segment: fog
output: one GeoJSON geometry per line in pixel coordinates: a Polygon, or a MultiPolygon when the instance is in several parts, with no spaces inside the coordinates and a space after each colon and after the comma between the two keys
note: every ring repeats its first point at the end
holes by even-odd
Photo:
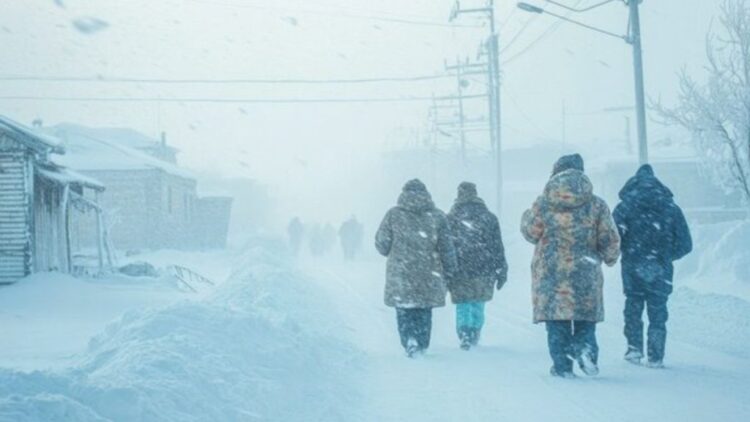
{"type": "MultiPolygon", "coordinates": [[[[454,94],[456,81],[450,78],[403,82],[303,84],[230,82],[237,79],[296,80],[327,80],[416,77],[443,74],[446,61],[475,57],[487,32],[486,18],[468,15],[448,23],[452,0],[399,1],[395,0],[160,0],[99,1],[91,0],[0,0],[0,38],[4,57],[0,64],[0,107],[2,113],[27,124],[39,117],[47,127],[65,121],[96,127],[130,127],[156,138],[165,131],[170,144],[180,149],[179,164],[195,171],[225,177],[248,177],[267,187],[275,206],[268,228],[279,231],[294,214],[310,221],[339,221],[353,213],[364,216],[370,229],[395,198],[414,165],[407,164],[397,172],[382,161],[384,153],[420,144],[428,130],[428,101],[268,103],[272,100],[419,98],[454,94]],[[138,79],[227,81],[223,83],[145,83],[138,79]],[[130,82],[74,81],[65,78],[136,79],[130,82]],[[217,99],[237,102],[183,101],[179,99],[217,99]]],[[[502,65],[502,143],[504,150],[542,145],[553,151],[579,151],[589,160],[604,152],[627,155],[622,143],[626,114],[635,125],[631,47],[622,41],[540,15],[526,13],[516,8],[513,1],[496,1],[502,65]],[[563,142],[563,103],[567,115],[563,142]]],[[[701,72],[706,32],[717,13],[715,1],[651,0],[642,6],[647,97],[675,101],[680,69],[701,72]]],[[[412,174],[426,179],[441,208],[448,207],[457,181],[474,177],[482,195],[493,202],[492,169],[488,164],[479,174],[461,170],[437,178],[416,170],[412,174]]],[[[618,2],[575,17],[618,34],[627,32],[627,8],[618,2]]],[[[470,134],[470,154],[476,168],[490,149],[487,133],[470,134]]],[[[687,139],[684,133],[649,122],[650,142],[687,139]]],[[[467,116],[487,116],[484,100],[467,104],[467,116]]],[[[445,175],[456,165],[448,159],[435,173],[445,175]]],[[[482,76],[469,79],[470,89],[482,89],[482,76]]],[[[513,210],[502,216],[514,225],[519,213],[513,210]]],[[[454,145],[442,155],[457,156],[454,145]]],[[[484,4],[465,0],[462,7],[484,4]]]]}
{"type": "Polygon", "coordinates": [[[750,0],[148,0],[0,0],[0,421],[231,421],[336,422],[445,421],[570,422],[593,421],[748,421],[750,403],[750,0]]]}

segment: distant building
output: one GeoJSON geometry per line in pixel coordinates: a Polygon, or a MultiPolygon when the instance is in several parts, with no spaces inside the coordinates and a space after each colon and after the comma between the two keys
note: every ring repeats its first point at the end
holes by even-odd
{"type": "MultiPolygon", "coordinates": [[[[123,250],[156,249],[193,249],[220,248],[225,246],[232,202],[232,198],[200,198],[197,194],[197,181],[191,173],[177,166],[177,149],[167,145],[165,135],[159,142],[131,129],[91,128],[70,124],[60,124],[46,130],[61,140],[73,154],[60,160],[64,164],[99,180],[107,186],[107,190],[99,195],[98,201],[107,211],[107,224],[114,247],[123,250]]],[[[92,235],[90,222],[81,220],[75,227],[83,242],[91,244],[92,235]]]]}
{"type": "Polygon", "coordinates": [[[228,242],[235,245],[244,244],[251,237],[260,233],[272,224],[278,216],[274,211],[275,200],[269,192],[267,187],[255,180],[249,178],[239,177],[229,178],[210,173],[199,174],[199,193],[203,198],[214,197],[232,197],[228,242]]]}
{"type": "Polygon", "coordinates": [[[231,209],[232,210],[233,198],[224,196],[215,196],[211,197],[202,197],[197,200],[195,213],[196,221],[194,232],[192,233],[196,246],[201,249],[218,249],[226,247],[228,235],[231,209]],[[223,218],[217,218],[218,215],[223,218]]]}
{"type": "Polygon", "coordinates": [[[72,237],[70,223],[77,215],[86,213],[95,215],[92,229],[99,254],[99,263],[103,264],[103,251],[106,247],[103,229],[100,224],[101,208],[93,201],[87,198],[86,190],[102,192],[105,186],[98,181],[57,164],[52,160],[65,153],[65,148],[58,139],[0,116],[0,284],[11,283],[32,273],[47,271],[74,272],[72,237]]]}
{"type": "Polygon", "coordinates": [[[165,131],[161,133],[161,137],[158,141],[139,132],[129,128],[92,128],[74,124],[66,123],[55,125],[52,129],[57,132],[65,132],[72,133],[79,137],[104,140],[118,146],[141,152],[167,163],[177,165],[177,159],[178,149],[168,145],[165,131]]]}

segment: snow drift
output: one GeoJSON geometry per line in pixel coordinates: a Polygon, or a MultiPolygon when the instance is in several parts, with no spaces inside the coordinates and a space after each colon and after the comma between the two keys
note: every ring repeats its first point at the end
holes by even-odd
{"type": "Polygon", "coordinates": [[[341,324],[314,286],[294,271],[285,260],[273,256],[262,248],[251,248],[242,256],[238,271],[212,294],[199,301],[185,301],[165,308],[127,313],[91,341],[87,351],[66,371],[25,373],[0,369],[0,420],[25,421],[71,420],[82,421],[120,420],[166,420],[199,421],[208,420],[349,421],[357,418],[351,413],[360,399],[355,379],[360,362],[358,353],[340,337],[341,324]]]}
{"type": "Polygon", "coordinates": [[[690,278],[689,287],[702,292],[725,294],[739,297],[747,301],[750,300],[750,250],[747,246],[750,235],[750,220],[693,226],[694,250],[686,259],[677,263],[677,273],[690,278]]]}

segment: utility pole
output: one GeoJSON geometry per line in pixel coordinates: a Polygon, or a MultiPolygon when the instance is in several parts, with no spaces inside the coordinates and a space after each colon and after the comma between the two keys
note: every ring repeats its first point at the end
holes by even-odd
{"type": "Polygon", "coordinates": [[[431,171],[433,180],[433,184],[436,184],[437,174],[437,160],[440,148],[440,144],[439,140],[441,137],[450,138],[452,142],[455,140],[455,128],[458,127],[461,153],[461,161],[463,170],[467,169],[466,152],[467,147],[466,136],[466,124],[472,122],[466,118],[463,106],[463,102],[466,98],[463,94],[461,84],[461,75],[467,73],[462,71],[462,66],[459,62],[455,67],[446,65],[446,69],[455,70],[458,74],[459,88],[458,95],[445,96],[438,98],[433,95],[432,104],[429,111],[431,148],[431,171]],[[445,117],[441,110],[446,110],[450,112],[450,118],[445,117]],[[455,116],[459,119],[454,120],[455,116]]]}
{"type": "Polygon", "coordinates": [[[461,161],[464,171],[468,164],[467,160],[466,117],[464,107],[464,93],[465,83],[464,76],[479,73],[475,69],[484,69],[487,65],[479,63],[473,64],[468,62],[462,63],[458,57],[454,65],[450,66],[446,64],[445,67],[446,71],[452,71],[456,73],[457,93],[457,115],[458,119],[457,123],[459,128],[461,161]]]}
{"type": "Polygon", "coordinates": [[[429,143],[430,141],[430,168],[431,186],[437,186],[437,138],[438,134],[437,130],[438,108],[434,93],[432,96],[432,106],[429,113],[431,121],[430,126],[429,143]]]}
{"type": "Polygon", "coordinates": [[[489,112],[489,126],[490,140],[495,156],[496,182],[496,212],[499,217],[502,213],[503,193],[503,178],[501,132],[500,72],[499,49],[499,36],[496,30],[494,4],[494,0],[489,0],[486,7],[466,9],[462,9],[458,0],[450,16],[450,22],[462,14],[477,13],[483,14],[488,18],[490,33],[485,45],[487,57],[487,69],[489,112]]]}
{"type": "Polygon", "coordinates": [[[452,67],[446,65],[446,70],[455,70],[457,87],[457,95],[458,119],[460,142],[460,151],[462,168],[465,170],[467,166],[466,141],[465,124],[465,119],[463,99],[463,68],[459,59],[456,57],[456,64],[452,67]]]}
{"type": "Polygon", "coordinates": [[[639,5],[642,0],[628,0],[628,4],[630,12],[630,32],[629,36],[633,49],[633,59],[635,79],[635,89],[639,150],[639,161],[640,165],[647,164],[649,160],[648,153],[645,96],[641,33],[639,9],[639,5]]]}
{"type": "MultiPolygon", "coordinates": [[[[629,7],[629,22],[627,35],[620,35],[607,30],[596,27],[544,9],[522,1],[517,4],[518,8],[529,13],[546,14],[590,30],[609,36],[623,40],[633,46],[633,64],[634,68],[636,109],[639,156],[639,161],[641,165],[648,163],[649,159],[646,120],[646,113],[642,45],[642,41],[639,9],[640,3],[644,0],[624,0],[624,4],[629,7]]],[[[611,3],[613,1],[605,1],[583,8],[572,7],[552,0],[547,1],[551,4],[578,13],[587,12],[611,3]]]]}

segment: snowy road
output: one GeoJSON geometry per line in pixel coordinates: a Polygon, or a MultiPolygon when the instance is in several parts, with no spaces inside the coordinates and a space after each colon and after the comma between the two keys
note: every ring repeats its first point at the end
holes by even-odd
{"type": "MultiPolygon", "coordinates": [[[[580,378],[572,381],[555,379],[547,374],[550,366],[544,328],[530,323],[529,276],[527,266],[529,250],[523,245],[510,262],[523,262],[512,267],[509,284],[487,308],[488,318],[481,347],[469,352],[460,351],[454,333],[453,306],[436,310],[431,351],[424,357],[415,361],[405,358],[399,346],[393,310],[382,305],[383,263],[377,260],[348,266],[340,264],[306,264],[307,269],[327,290],[348,322],[353,342],[363,348],[367,358],[366,374],[363,378],[366,408],[362,420],[381,421],[633,421],[750,421],[750,361],[747,354],[732,356],[709,347],[699,348],[672,334],[668,347],[667,369],[655,370],[629,365],[621,359],[625,346],[622,334],[622,303],[616,271],[608,271],[607,302],[608,320],[599,326],[601,376],[594,378],[580,378]]],[[[720,349],[721,342],[732,340],[733,333],[720,329],[710,333],[711,323],[694,328],[720,349]]],[[[745,329],[743,343],[750,345],[745,329]]],[[[673,312],[675,321],[682,316],[673,312]]]]}
{"type": "Polygon", "coordinates": [[[232,267],[232,276],[202,297],[161,299],[163,291],[138,286],[123,290],[90,282],[56,279],[59,303],[35,300],[49,290],[41,280],[27,280],[4,290],[4,312],[18,316],[3,319],[4,342],[11,347],[0,354],[0,421],[246,421],[339,421],[343,422],[528,421],[725,421],[750,421],[750,303],[742,299],[678,289],[673,297],[666,370],[649,370],[623,362],[622,299],[616,270],[607,271],[606,297],[607,321],[599,326],[601,376],[567,381],[550,377],[544,328],[531,324],[528,267],[530,247],[509,240],[511,272],[507,286],[487,308],[488,318],[481,347],[469,352],[459,350],[455,336],[452,305],[435,311],[433,344],[427,356],[414,360],[406,359],[398,343],[394,311],[382,304],[384,262],[379,258],[347,265],[335,260],[293,262],[274,248],[254,247],[233,257],[194,257],[215,266],[217,280],[232,267]],[[59,341],[62,335],[81,332],[73,341],[59,341]],[[43,311],[44,318],[36,322],[28,317],[43,311]],[[23,328],[34,328],[33,338],[24,333],[23,328]],[[74,291],[80,302],[68,299],[74,291]],[[84,331],[80,321],[91,321],[84,331]],[[86,346],[85,335],[95,335],[86,346]],[[29,372],[28,367],[50,369],[29,372]],[[31,359],[20,359],[32,350],[31,359]],[[139,295],[122,295],[131,290],[139,295]]]}

